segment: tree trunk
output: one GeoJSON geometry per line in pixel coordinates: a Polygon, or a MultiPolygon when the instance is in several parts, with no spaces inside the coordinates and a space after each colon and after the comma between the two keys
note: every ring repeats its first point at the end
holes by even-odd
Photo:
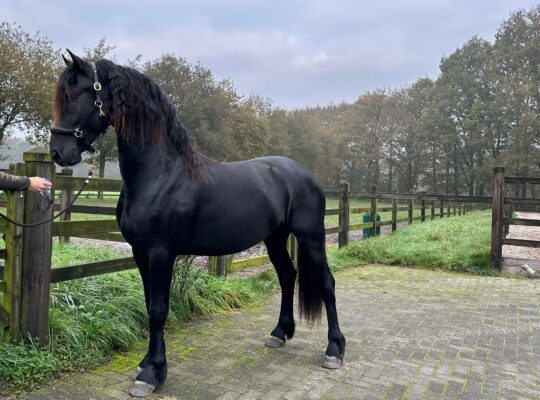
{"type": "MultiPolygon", "coordinates": [[[[104,178],[105,170],[105,166],[106,162],[105,157],[100,156],[99,159],[99,178],[104,178]]],[[[99,190],[101,191],[98,191],[97,198],[99,199],[103,199],[103,191],[99,190]]]]}
{"type": "Polygon", "coordinates": [[[410,193],[413,189],[413,171],[412,162],[409,160],[407,163],[406,178],[405,176],[406,184],[406,193],[410,193]]]}
{"type": "Polygon", "coordinates": [[[446,165],[446,169],[445,186],[445,194],[449,195],[450,185],[450,159],[447,159],[446,165]]]}
{"type": "Polygon", "coordinates": [[[432,191],[433,193],[437,193],[437,182],[436,163],[436,159],[433,155],[432,162],[432,191]]]}
{"type": "Polygon", "coordinates": [[[392,192],[393,174],[393,167],[391,161],[389,164],[388,181],[388,192],[392,192]]]}

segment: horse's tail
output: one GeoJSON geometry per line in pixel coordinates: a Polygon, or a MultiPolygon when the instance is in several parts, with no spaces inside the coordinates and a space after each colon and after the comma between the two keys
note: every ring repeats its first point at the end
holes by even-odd
{"type": "Polygon", "coordinates": [[[325,269],[328,268],[324,248],[324,241],[322,244],[322,249],[317,249],[318,246],[311,243],[303,244],[299,240],[298,253],[298,267],[299,307],[300,316],[310,323],[316,322],[321,318],[323,301],[323,287],[325,276],[327,276],[325,269]]]}

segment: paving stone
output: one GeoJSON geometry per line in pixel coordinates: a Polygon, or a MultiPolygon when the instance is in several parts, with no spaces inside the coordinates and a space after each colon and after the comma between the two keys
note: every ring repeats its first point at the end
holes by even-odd
{"type": "MultiPolygon", "coordinates": [[[[348,344],[344,367],[336,372],[320,368],[326,346],[326,321],[310,326],[298,321],[295,338],[279,349],[264,348],[264,340],[275,325],[279,309],[279,294],[260,306],[240,312],[224,314],[191,322],[178,334],[166,333],[170,375],[164,386],[151,396],[149,400],[165,399],[174,400],[253,400],[412,399],[418,400],[449,399],[540,399],[540,313],[537,282],[518,279],[479,277],[414,269],[369,266],[336,273],[337,301],[340,323],[348,344]]],[[[88,372],[77,376],[70,376],[26,396],[29,400],[52,400],[127,399],[131,370],[116,371],[113,363],[100,367],[99,373],[88,372]]]]}

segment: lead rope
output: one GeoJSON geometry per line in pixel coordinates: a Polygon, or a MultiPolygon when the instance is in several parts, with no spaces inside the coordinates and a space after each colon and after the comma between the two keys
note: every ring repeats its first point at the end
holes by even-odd
{"type": "Polygon", "coordinates": [[[15,221],[0,212],[0,218],[5,220],[14,225],[25,228],[39,226],[53,221],[58,218],[65,213],[70,209],[81,194],[89,183],[92,177],[95,172],[99,154],[99,151],[97,151],[93,154],[91,166],[90,164],[87,178],[85,179],[81,188],[75,195],[71,202],[62,210],[57,214],[52,217],[38,222],[23,224],[15,221]]]}

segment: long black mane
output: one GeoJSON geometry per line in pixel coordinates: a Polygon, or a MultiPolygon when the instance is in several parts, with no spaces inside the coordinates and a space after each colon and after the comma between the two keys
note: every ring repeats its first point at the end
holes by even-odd
{"type": "MultiPolygon", "coordinates": [[[[195,181],[208,180],[205,164],[212,161],[195,150],[192,137],[177,116],[176,109],[158,85],[145,75],[132,68],[120,66],[108,60],[103,59],[96,62],[98,77],[106,93],[105,107],[111,119],[111,124],[120,138],[126,141],[138,141],[142,145],[149,143],[176,148],[183,158],[188,173],[195,181]]],[[[65,69],[60,78],[57,85],[54,104],[54,123],[65,110],[66,105],[78,94],[72,90],[77,74],[76,67],[73,63],[65,69]]]]}

